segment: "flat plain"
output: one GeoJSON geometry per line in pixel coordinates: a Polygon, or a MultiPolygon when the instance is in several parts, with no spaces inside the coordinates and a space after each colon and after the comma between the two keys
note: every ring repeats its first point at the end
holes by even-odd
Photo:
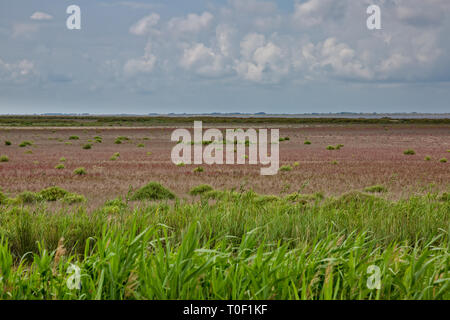
{"type": "Polygon", "coordinates": [[[405,198],[411,195],[445,191],[449,189],[450,171],[448,163],[441,163],[441,159],[450,157],[450,125],[325,125],[281,125],[280,137],[289,137],[290,140],[280,142],[280,165],[292,166],[292,171],[282,172],[275,176],[260,176],[260,165],[202,165],[204,172],[195,174],[196,165],[176,166],[171,162],[170,153],[175,144],[169,140],[174,127],[132,128],[0,128],[0,155],[6,155],[10,160],[0,164],[0,188],[12,195],[26,190],[35,191],[55,185],[86,196],[94,207],[107,200],[127,193],[130,188],[138,188],[150,181],[157,181],[171,189],[179,196],[183,196],[194,186],[206,183],[218,189],[251,189],[260,194],[281,195],[299,191],[303,193],[321,192],[335,196],[353,190],[360,190],[375,185],[384,185],[388,191],[384,196],[391,199],[405,198]],[[85,176],[74,175],[73,170],[82,166],[88,171],[85,176]],[[65,158],[64,169],[55,169],[61,158],[65,158]],[[338,150],[328,150],[327,146],[344,145],[338,150]],[[405,150],[414,149],[415,155],[404,155],[405,150]],[[18,147],[24,141],[31,141],[31,146],[18,147]],[[120,144],[115,143],[118,137],[127,137],[120,144]],[[93,144],[90,149],[82,149],[85,144],[93,144]],[[110,158],[116,153],[121,155],[114,160],[110,158]],[[10,141],[11,145],[7,147],[3,141],[10,141]],[[101,143],[94,138],[101,137],[101,143]],[[80,139],[71,140],[75,136],[80,139]]]}

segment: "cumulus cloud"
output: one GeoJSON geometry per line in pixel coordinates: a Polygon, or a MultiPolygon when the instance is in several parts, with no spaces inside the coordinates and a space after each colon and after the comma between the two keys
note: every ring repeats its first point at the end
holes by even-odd
{"type": "Polygon", "coordinates": [[[248,35],[240,42],[241,54],[241,59],[236,61],[235,69],[238,75],[247,80],[258,82],[276,82],[289,72],[289,56],[284,53],[282,49],[271,41],[266,41],[265,35],[253,33],[248,35]]]}
{"type": "Polygon", "coordinates": [[[145,49],[145,53],[143,57],[136,59],[131,59],[126,62],[124,66],[124,74],[127,76],[133,76],[139,74],[151,73],[154,69],[157,61],[157,57],[152,53],[152,44],[148,43],[145,49]]]}
{"type": "Polygon", "coordinates": [[[154,28],[158,23],[160,19],[159,15],[155,13],[153,13],[141,19],[133,25],[131,26],[129,30],[131,34],[142,36],[142,35],[151,34],[157,34],[160,32],[154,28]]]}
{"type": "Polygon", "coordinates": [[[42,12],[36,11],[38,12],[34,12],[30,17],[30,19],[35,20],[52,20],[53,18],[53,16],[49,14],[42,12]]]}
{"type": "Polygon", "coordinates": [[[31,78],[36,74],[36,70],[33,62],[26,59],[14,63],[10,63],[3,61],[0,57],[0,81],[5,82],[21,83],[31,78]]]}
{"type": "Polygon", "coordinates": [[[168,29],[176,33],[195,33],[200,31],[208,27],[212,21],[214,17],[211,13],[205,11],[202,15],[193,14],[189,14],[185,17],[179,18],[181,17],[172,18],[168,23],[168,29]]]}
{"type": "Polygon", "coordinates": [[[33,34],[37,32],[39,29],[39,25],[35,24],[23,23],[16,23],[13,25],[12,36],[13,38],[22,37],[29,37],[33,34]]]}

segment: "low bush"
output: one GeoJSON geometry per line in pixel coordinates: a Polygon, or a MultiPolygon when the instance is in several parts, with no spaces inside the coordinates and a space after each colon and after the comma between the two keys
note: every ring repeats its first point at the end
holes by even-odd
{"type": "Polygon", "coordinates": [[[134,193],[130,200],[136,201],[145,200],[158,200],[175,199],[175,194],[171,191],[164,187],[159,183],[155,182],[151,182],[146,185],[138,190],[134,193]]]}
{"type": "Polygon", "coordinates": [[[8,162],[9,161],[9,157],[5,155],[1,155],[0,158],[0,162],[8,162]]]}
{"type": "Polygon", "coordinates": [[[416,153],[414,150],[410,149],[404,151],[404,155],[415,155],[416,153]]]}
{"type": "Polygon", "coordinates": [[[210,191],[212,191],[214,190],[212,186],[205,184],[204,184],[192,188],[189,192],[190,195],[194,196],[198,195],[202,195],[210,191]]]}
{"type": "Polygon", "coordinates": [[[87,173],[87,172],[85,168],[83,167],[81,167],[76,169],[72,172],[75,174],[80,176],[88,174],[87,173]]]}
{"type": "Polygon", "coordinates": [[[366,187],[364,190],[365,192],[372,193],[383,193],[388,191],[387,188],[382,185],[373,185],[375,186],[366,187]]]}
{"type": "Polygon", "coordinates": [[[45,189],[39,192],[39,195],[43,200],[48,201],[55,201],[63,199],[65,196],[69,195],[69,192],[59,187],[54,186],[45,189]]]}

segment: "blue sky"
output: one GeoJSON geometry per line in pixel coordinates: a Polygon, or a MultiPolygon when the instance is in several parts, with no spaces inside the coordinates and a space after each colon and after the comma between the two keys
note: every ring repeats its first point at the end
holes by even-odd
{"type": "Polygon", "coordinates": [[[450,36],[450,0],[305,0],[301,1],[219,0],[122,1],[90,0],[19,0],[11,1],[1,0],[0,5],[0,114],[61,112],[74,113],[154,113],[252,112],[283,113],[337,112],[450,112],[450,36]],[[368,30],[366,26],[366,9],[371,3],[381,6],[382,30],[368,30]],[[67,30],[66,25],[66,9],[71,3],[81,7],[81,30],[67,30]]]}

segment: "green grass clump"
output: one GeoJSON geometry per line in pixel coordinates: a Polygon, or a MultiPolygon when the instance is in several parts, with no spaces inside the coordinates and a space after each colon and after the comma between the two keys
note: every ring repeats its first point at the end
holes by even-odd
{"type": "Polygon", "coordinates": [[[52,202],[53,201],[62,200],[65,196],[69,195],[69,192],[59,187],[53,186],[55,187],[50,187],[43,190],[39,192],[39,195],[43,200],[52,202]]]}
{"type": "Polygon", "coordinates": [[[71,136],[70,135],[69,140],[79,140],[79,137],[77,136],[71,136]]]}
{"type": "Polygon", "coordinates": [[[0,205],[6,204],[8,199],[3,193],[3,191],[2,193],[0,189],[0,205]]]}
{"type": "Polygon", "coordinates": [[[449,193],[446,192],[442,194],[439,198],[440,201],[449,201],[450,203],[450,193],[449,193]]]}
{"type": "Polygon", "coordinates": [[[447,163],[447,159],[445,158],[443,158],[439,160],[441,161],[439,162],[443,163],[447,163]]]}
{"type": "Polygon", "coordinates": [[[5,155],[1,155],[0,158],[0,162],[8,162],[9,161],[9,157],[5,155]]]}
{"type": "Polygon", "coordinates": [[[196,173],[200,173],[204,172],[204,168],[202,167],[198,167],[194,169],[193,172],[196,173]]]}
{"type": "Polygon", "coordinates": [[[448,225],[448,203],[429,196],[417,197],[391,202],[354,192],[335,199],[323,199],[318,195],[305,195],[297,194],[289,199],[268,195],[259,195],[251,191],[242,192],[213,190],[208,192],[217,196],[212,204],[204,201],[164,203],[149,203],[133,208],[121,199],[112,200],[95,210],[88,210],[82,201],[76,208],[64,207],[55,211],[43,206],[28,208],[17,205],[2,207],[0,230],[0,267],[2,287],[0,300],[54,299],[151,300],[332,300],[450,300],[448,269],[449,250],[448,225]],[[368,268],[374,264],[381,269],[381,289],[373,290],[368,288],[368,268]],[[72,263],[81,269],[80,289],[72,290],[66,285],[72,263]]]}
{"type": "Polygon", "coordinates": [[[115,161],[119,158],[118,157],[114,155],[110,157],[110,158],[111,161],[115,161]]]}
{"type": "Polygon", "coordinates": [[[24,141],[20,143],[19,146],[20,147],[24,147],[31,146],[32,144],[32,142],[28,141],[24,141]]]}
{"type": "Polygon", "coordinates": [[[345,146],[343,144],[339,144],[336,146],[336,150],[339,150],[345,146]]]}
{"type": "Polygon", "coordinates": [[[205,184],[203,184],[192,188],[189,192],[190,195],[194,196],[198,195],[202,195],[210,191],[212,191],[214,190],[212,186],[205,184]]]}
{"type": "Polygon", "coordinates": [[[59,161],[60,162],[66,162],[66,158],[65,157],[61,157],[59,161]]]}
{"type": "Polygon", "coordinates": [[[303,143],[306,145],[311,145],[312,144],[311,141],[307,140],[303,143]]]}
{"type": "Polygon", "coordinates": [[[282,172],[287,172],[292,171],[292,167],[289,165],[285,165],[281,166],[279,170],[282,172]]]}
{"type": "Polygon", "coordinates": [[[415,155],[416,153],[414,150],[410,149],[404,151],[404,155],[415,155]]]}
{"type": "Polygon", "coordinates": [[[72,172],[76,175],[83,176],[81,175],[86,175],[87,173],[86,169],[83,167],[79,167],[81,168],[77,168],[72,172]]]}
{"type": "Polygon", "coordinates": [[[430,161],[431,159],[431,157],[430,156],[426,156],[425,159],[425,161],[430,161]]]}
{"type": "Polygon", "coordinates": [[[127,137],[125,136],[120,136],[116,138],[115,143],[116,144],[120,144],[124,141],[126,141],[131,140],[127,137]]]}
{"type": "Polygon", "coordinates": [[[300,164],[299,162],[294,162],[293,167],[297,167],[301,165],[300,164]]]}
{"type": "Polygon", "coordinates": [[[9,141],[5,141],[5,145],[7,146],[11,146],[13,144],[9,141]]]}
{"type": "Polygon", "coordinates": [[[144,148],[145,146],[145,145],[141,143],[142,144],[138,144],[137,147],[140,148],[144,148]]]}
{"type": "Polygon", "coordinates": [[[167,188],[163,187],[160,183],[155,182],[151,182],[146,185],[135,192],[132,196],[130,200],[134,201],[151,200],[158,200],[175,199],[175,194],[167,188]]]}
{"type": "Polygon", "coordinates": [[[88,150],[92,148],[92,144],[85,144],[83,147],[83,149],[88,150]]]}
{"type": "Polygon", "coordinates": [[[75,194],[70,193],[65,196],[64,197],[62,200],[63,202],[71,205],[73,204],[77,204],[86,202],[86,198],[85,197],[81,195],[75,194]]]}
{"type": "Polygon", "coordinates": [[[55,166],[55,169],[61,170],[65,168],[64,164],[59,164],[55,166]]]}
{"type": "Polygon", "coordinates": [[[72,142],[66,142],[63,144],[68,145],[72,145],[72,142]]]}
{"type": "Polygon", "coordinates": [[[335,150],[335,147],[331,145],[329,145],[329,147],[328,145],[326,149],[329,150],[335,150]]]}
{"type": "Polygon", "coordinates": [[[179,167],[183,167],[186,165],[182,162],[175,164],[179,167]]]}
{"type": "Polygon", "coordinates": [[[21,203],[26,204],[30,204],[35,203],[39,201],[43,200],[42,196],[38,193],[28,191],[24,191],[17,196],[17,198],[21,203]]]}
{"type": "Polygon", "coordinates": [[[366,187],[364,190],[365,192],[372,193],[384,193],[388,191],[386,187],[382,185],[373,185],[375,186],[366,187]]]}

